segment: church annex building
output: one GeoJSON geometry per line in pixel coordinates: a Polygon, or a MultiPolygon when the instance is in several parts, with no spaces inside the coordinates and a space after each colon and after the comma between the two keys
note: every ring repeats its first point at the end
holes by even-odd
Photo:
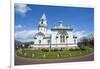
{"type": "Polygon", "coordinates": [[[55,26],[50,29],[51,32],[49,33],[47,32],[48,28],[47,30],[48,23],[47,22],[46,16],[44,13],[40,19],[38,26],[38,32],[34,34],[33,39],[34,44],[31,45],[31,47],[36,48],[77,48],[78,44],[77,46],[77,36],[75,36],[73,32],[73,28],[65,26],[65,24],[64,26],[62,21],[60,21],[58,26],[55,26]]]}

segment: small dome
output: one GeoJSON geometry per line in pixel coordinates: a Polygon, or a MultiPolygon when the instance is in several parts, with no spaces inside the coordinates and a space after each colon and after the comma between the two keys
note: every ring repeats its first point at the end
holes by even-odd
{"type": "Polygon", "coordinates": [[[63,25],[63,22],[61,21],[59,21],[59,25],[56,26],[51,29],[52,30],[73,30],[71,27],[63,25]]]}

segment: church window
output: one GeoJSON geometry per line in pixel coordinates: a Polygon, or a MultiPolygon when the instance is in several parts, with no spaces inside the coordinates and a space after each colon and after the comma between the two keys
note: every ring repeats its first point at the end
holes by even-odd
{"type": "Polygon", "coordinates": [[[62,44],[62,36],[60,36],[60,41],[62,44]]]}
{"type": "Polygon", "coordinates": [[[41,44],[41,40],[39,40],[39,44],[41,44]]]}
{"type": "Polygon", "coordinates": [[[48,44],[50,44],[50,40],[47,40],[48,44]]]}
{"type": "Polygon", "coordinates": [[[65,36],[63,34],[63,42],[65,42],[65,36]]]}
{"type": "Polygon", "coordinates": [[[56,36],[56,39],[58,39],[58,36],[56,36]]]}
{"type": "Polygon", "coordinates": [[[76,41],[77,37],[75,36],[73,36],[74,42],[76,45],[76,41]]]}
{"type": "Polygon", "coordinates": [[[74,39],[74,43],[76,44],[76,39],[74,39]]]}
{"type": "Polygon", "coordinates": [[[60,37],[60,42],[63,43],[65,42],[65,37],[66,36],[62,35],[60,37]]]}
{"type": "Polygon", "coordinates": [[[44,20],[42,18],[41,20],[41,24],[43,24],[44,20]]]}

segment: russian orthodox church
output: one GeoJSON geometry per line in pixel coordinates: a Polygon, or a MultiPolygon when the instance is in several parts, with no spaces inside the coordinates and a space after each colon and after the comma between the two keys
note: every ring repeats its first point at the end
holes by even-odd
{"type": "Polygon", "coordinates": [[[47,26],[48,28],[48,22],[46,18],[46,16],[44,13],[40,19],[38,26],[38,32],[34,35],[33,40],[34,44],[30,46],[37,48],[64,48],[62,47],[66,48],[64,47],[69,48],[76,48],[77,46],[77,38],[73,33],[73,28],[63,25],[63,23],[64,22],[60,21],[58,26],[55,26],[50,29],[51,32],[48,32],[47,26]]]}

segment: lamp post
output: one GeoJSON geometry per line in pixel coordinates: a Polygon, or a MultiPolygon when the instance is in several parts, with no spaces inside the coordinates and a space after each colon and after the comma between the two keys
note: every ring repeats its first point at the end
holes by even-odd
{"type": "Polygon", "coordinates": [[[23,51],[25,46],[23,43],[22,46],[23,51]]]}

